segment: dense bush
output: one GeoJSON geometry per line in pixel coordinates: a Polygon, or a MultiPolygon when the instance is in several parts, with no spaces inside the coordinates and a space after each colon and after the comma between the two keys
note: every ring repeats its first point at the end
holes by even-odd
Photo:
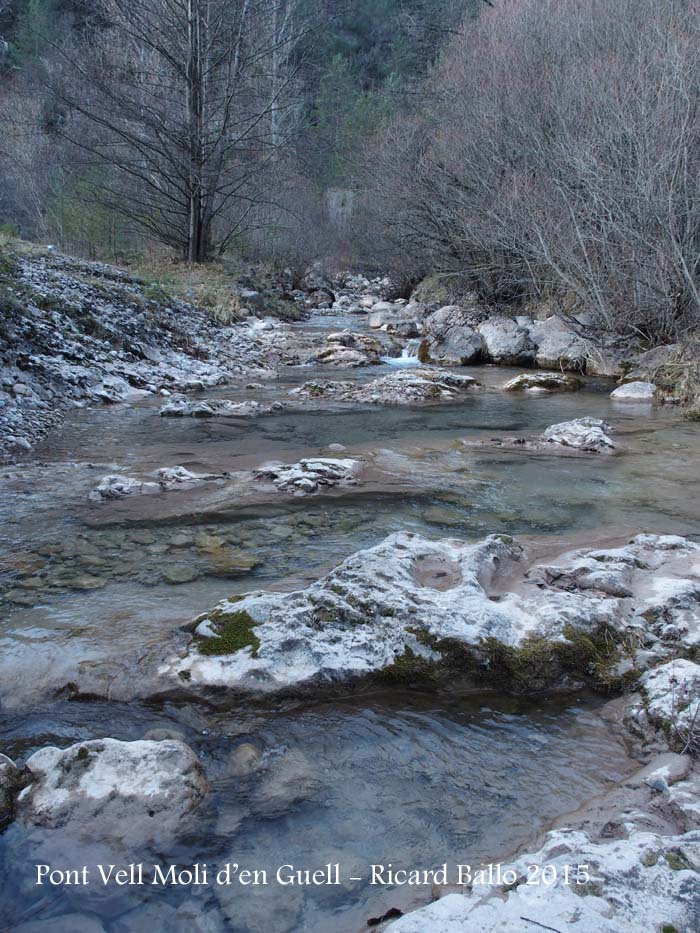
{"type": "Polygon", "coordinates": [[[369,230],[381,228],[385,252],[399,265],[459,275],[493,302],[554,299],[569,317],[649,342],[671,339],[700,318],[700,3],[687,0],[503,0],[455,39],[426,91],[422,108],[413,116],[396,120],[367,159],[369,230]]]}

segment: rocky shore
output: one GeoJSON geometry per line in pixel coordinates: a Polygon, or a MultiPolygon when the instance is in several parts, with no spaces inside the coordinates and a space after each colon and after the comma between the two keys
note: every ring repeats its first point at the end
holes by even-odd
{"type": "Polygon", "coordinates": [[[153,395],[168,396],[162,415],[247,416],[270,413],[286,403],[282,398],[267,406],[248,400],[185,400],[180,395],[246,379],[266,379],[276,364],[320,366],[338,370],[371,367],[401,355],[413,340],[416,360],[438,367],[434,376],[397,374],[378,379],[372,389],[335,382],[312,382],[296,391],[294,401],[310,397],[401,404],[447,397],[466,384],[467,377],[448,373],[445,367],[487,363],[534,368],[504,388],[534,392],[580,388],[579,373],[618,379],[625,384],[615,390],[614,398],[641,403],[673,399],[673,390],[657,387],[653,380],[679,349],[674,346],[647,351],[606,345],[580,336],[558,315],[509,317],[483,307],[474,296],[466,296],[462,305],[441,306],[436,301],[386,300],[393,287],[390,279],[345,275],[331,279],[317,270],[302,279],[303,288],[283,292],[303,313],[353,315],[367,323],[376,336],[345,330],[300,342],[292,328],[266,317],[264,297],[253,289],[242,289],[239,298],[250,305],[239,322],[226,327],[192,304],[167,298],[134,276],[106,264],[71,259],[48,251],[3,252],[0,264],[0,295],[4,319],[0,332],[0,456],[7,460],[31,449],[37,440],[59,425],[66,411],[87,405],[132,402],[153,395]]]}

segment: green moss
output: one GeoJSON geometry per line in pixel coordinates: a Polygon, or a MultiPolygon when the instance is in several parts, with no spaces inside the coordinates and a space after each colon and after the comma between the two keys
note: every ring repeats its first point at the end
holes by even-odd
{"type": "Polygon", "coordinates": [[[674,871],[689,870],[691,867],[684,855],[679,850],[672,850],[665,853],[666,860],[670,868],[674,871]]]}
{"type": "Polygon", "coordinates": [[[153,301],[163,305],[171,304],[173,300],[164,287],[159,283],[153,282],[145,285],[143,289],[143,295],[146,301],[153,301]]]}
{"type": "Polygon", "coordinates": [[[659,855],[655,852],[649,852],[644,855],[642,859],[642,864],[646,867],[651,867],[655,866],[658,862],[659,855]]]}
{"type": "Polygon", "coordinates": [[[215,637],[198,637],[198,645],[200,653],[208,656],[232,654],[250,646],[252,657],[257,657],[260,642],[254,631],[256,624],[248,612],[241,610],[219,613],[217,618],[211,615],[207,617],[213,621],[218,633],[215,637]]]}
{"type": "Polygon", "coordinates": [[[396,656],[394,661],[379,672],[376,677],[382,682],[396,684],[409,684],[418,680],[432,680],[434,676],[433,667],[430,662],[416,654],[410,647],[406,646],[402,654],[396,656]]]}
{"type": "Polygon", "coordinates": [[[661,928],[661,933],[681,933],[673,924],[663,924],[661,928]]]}
{"type": "Polygon", "coordinates": [[[421,644],[442,655],[444,666],[500,689],[515,693],[544,691],[560,685],[566,677],[606,690],[621,688],[624,684],[614,674],[614,668],[619,656],[619,636],[605,626],[601,626],[595,633],[584,634],[568,625],[564,630],[565,641],[553,641],[543,636],[530,636],[517,647],[508,646],[494,638],[483,639],[473,648],[453,639],[440,639],[419,628],[408,629],[421,644]]]}
{"type": "Polygon", "coordinates": [[[8,250],[0,248],[0,282],[13,282],[18,273],[18,264],[14,255],[8,250]]]}

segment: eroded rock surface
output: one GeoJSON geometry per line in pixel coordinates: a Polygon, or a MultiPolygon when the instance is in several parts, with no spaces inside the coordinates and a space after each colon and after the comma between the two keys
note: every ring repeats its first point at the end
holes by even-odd
{"type": "Polygon", "coordinates": [[[160,468],[155,474],[155,481],[146,480],[119,474],[114,474],[103,477],[99,484],[89,495],[90,500],[97,502],[120,499],[136,495],[146,495],[157,494],[174,490],[183,490],[190,489],[208,482],[222,480],[226,474],[199,474],[188,470],[182,466],[160,468]]]}
{"type": "Polygon", "coordinates": [[[475,885],[468,894],[453,893],[420,910],[411,913],[388,926],[392,933],[462,933],[473,930],[482,933],[521,933],[531,925],[557,931],[579,930],[583,933],[626,933],[645,930],[691,930],[696,928],[700,910],[700,829],[673,836],[660,836],[646,832],[632,832],[623,839],[592,841],[586,832],[559,830],[550,832],[543,847],[501,867],[515,881],[513,885],[475,885]],[[525,883],[534,875],[530,866],[552,866],[546,873],[553,883],[525,883]]]}
{"type": "Polygon", "coordinates": [[[198,686],[225,686],[248,693],[380,675],[388,679],[414,679],[449,670],[525,693],[558,686],[621,684],[678,650],[679,641],[689,647],[697,641],[700,627],[700,546],[677,536],[639,535],[624,547],[575,551],[562,556],[557,562],[532,566],[520,585],[494,598],[494,591],[522,559],[522,550],[514,540],[495,535],[473,545],[454,539],[430,541],[414,534],[398,533],[371,549],[353,554],[334,571],[305,589],[290,593],[255,592],[233,601],[225,601],[193,623],[195,638],[184,658],[171,660],[161,668],[161,674],[198,686]]]}

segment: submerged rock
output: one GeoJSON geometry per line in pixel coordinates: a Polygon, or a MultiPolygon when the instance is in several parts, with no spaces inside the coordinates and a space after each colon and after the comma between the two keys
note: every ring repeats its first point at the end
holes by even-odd
{"type": "Polygon", "coordinates": [[[550,687],[589,684],[602,687],[635,677],[648,661],[638,646],[653,641],[656,660],[678,651],[679,640],[689,646],[699,640],[700,581],[692,577],[700,546],[675,536],[640,535],[624,547],[576,551],[562,556],[557,563],[535,565],[526,575],[522,587],[492,597],[502,579],[510,579],[523,550],[509,537],[492,536],[474,544],[452,539],[430,541],[414,534],[398,533],[371,549],[354,554],[328,575],[303,590],[290,593],[253,592],[233,601],[225,601],[193,623],[194,639],[185,657],[164,664],[160,673],[195,686],[225,686],[244,692],[260,692],[374,676],[408,682],[438,673],[474,677],[516,692],[532,692],[550,687]],[[695,593],[678,602],[678,585],[682,580],[695,593]],[[629,670],[616,670],[622,658],[630,659],[629,670]],[[689,599],[695,607],[694,618],[686,611],[689,599]]]}
{"type": "Polygon", "coordinates": [[[89,499],[97,502],[124,498],[133,495],[158,494],[169,491],[190,489],[208,482],[222,480],[226,474],[198,474],[179,466],[159,468],[156,472],[156,482],[116,474],[103,477],[99,484],[89,495],[89,499]]]}
{"type": "Polygon", "coordinates": [[[549,373],[538,372],[520,374],[506,382],[502,387],[504,391],[521,391],[525,390],[532,391],[551,391],[555,390],[564,391],[574,391],[582,388],[584,383],[582,379],[570,373],[553,372],[549,373]]]}
{"type": "Polygon", "coordinates": [[[454,400],[479,384],[473,377],[432,368],[401,370],[364,384],[351,382],[310,381],[289,392],[290,398],[304,400],[327,400],[342,402],[395,405],[410,405],[419,402],[437,402],[454,400]]]}
{"type": "Polygon", "coordinates": [[[656,395],[656,387],[653,383],[647,382],[630,382],[619,387],[612,392],[610,398],[620,401],[635,401],[649,402],[653,401],[656,395]]]}
{"type": "Polygon", "coordinates": [[[350,459],[316,458],[307,458],[293,464],[267,464],[255,472],[256,478],[269,479],[280,491],[290,491],[296,495],[303,495],[317,492],[323,487],[356,485],[359,481],[358,476],[363,466],[359,461],[350,459]]]}
{"type": "Polygon", "coordinates": [[[159,410],[159,414],[163,417],[194,417],[199,418],[222,417],[250,417],[262,415],[280,410],[284,407],[282,403],[278,402],[267,405],[254,400],[236,401],[229,399],[214,398],[210,399],[194,399],[181,395],[173,395],[168,400],[159,410]]]}
{"type": "Polygon", "coordinates": [[[608,452],[614,450],[616,445],[609,435],[614,430],[608,423],[600,419],[586,417],[552,425],[545,430],[543,436],[547,443],[593,452],[608,452]]]}
{"type": "Polygon", "coordinates": [[[46,747],[33,754],[26,763],[32,781],[20,794],[17,801],[17,813],[26,823],[51,829],[67,826],[84,838],[127,840],[131,843],[152,841],[175,834],[183,818],[198,806],[207,792],[208,785],[198,758],[188,746],[178,741],[142,741],[126,742],[108,738],[79,743],[64,749],[46,747]]]}

